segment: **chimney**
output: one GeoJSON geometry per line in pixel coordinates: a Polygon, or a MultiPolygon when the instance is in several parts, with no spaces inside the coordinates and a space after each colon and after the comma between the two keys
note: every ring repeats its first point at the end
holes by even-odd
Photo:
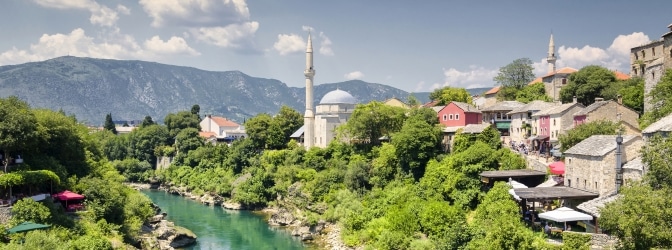
{"type": "Polygon", "coordinates": [[[595,100],[595,102],[599,102],[604,101],[604,98],[600,97],[596,97],[595,100]]]}
{"type": "Polygon", "coordinates": [[[619,95],[618,94],[617,99],[618,104],[621,104],[622,106],[622,97],[623,96],[619,95]]]}
{"type": "Polygon", "coordinates": [[[575,96],[573,96],[573,100],[572,103],[577,103],[577,97],[575,96]]]}

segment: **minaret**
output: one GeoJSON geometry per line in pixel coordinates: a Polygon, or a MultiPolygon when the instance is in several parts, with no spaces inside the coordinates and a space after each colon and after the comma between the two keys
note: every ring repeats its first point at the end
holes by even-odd
{"type": "Polygon", "coordinates": [[[311,34],[309,33],[306,51],[306,68],[304,71],[306,86],[306,109],[304,117],[304,145],[306,149],[311,148],[314,144],[314,120],[315,118],[313,108],[313,80],[315,73],[313,66],[313,54],[312,41],[311,34]]]}
{"type": "Polygon", "coordinates": [[[555,64],[556,60],[555,51],[555,47],[554,43],[553,34],[551,34],[550,38],[548,54],[547,59],[548,64],[549,62],[549,73],[552,73],[556,71],[556,66],[555,64]]]}

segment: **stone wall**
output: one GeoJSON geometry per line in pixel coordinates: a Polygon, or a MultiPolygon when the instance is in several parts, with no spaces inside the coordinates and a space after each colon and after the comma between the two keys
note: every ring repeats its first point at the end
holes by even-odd
{"type": "Polygon", "coordinates": [[[615,248],[618,243],[618,239],[615,237],[604,234],[591,234],[591,250],[613,249],[615,249],[615,248]]]}
{"type": "Polygon", "coordinates": [[[586,122],[591,122],[601,120],[606,120],[614,122],[618,122],[617,114],[620,113],[621,115],[621,121],[626,124],[624,127],[625,129],[624,133],[627,134],[636,135],[640,134],[639,125],[638,121],[639,115],[638,113],[622,105],[620,105],[615,101],[608,101],[608,103],[589,113],[586,118],[586,122]]]}
{"type": "Polygon", "coordinates": [[[0,207],[0,224],[6,224],[11,218],[11,207],[0,207]]]}
{"type": "Polygon", "coordinates": [[[661,63],[659,64],[651,65],[647,65],[643,77],[645,81],[645,92],[644,112],[651,111],[652,106],[649,95],[650,91],[656,86],[664,72],[663,64],[661,63]]]}
{"type": "Polygon", "coordinates": [[[158,156],[156,169],[167,169],[170,165],[172,162],[174,157],[164,156],[160,156],[162,157],[159,157],[158,156]]]}

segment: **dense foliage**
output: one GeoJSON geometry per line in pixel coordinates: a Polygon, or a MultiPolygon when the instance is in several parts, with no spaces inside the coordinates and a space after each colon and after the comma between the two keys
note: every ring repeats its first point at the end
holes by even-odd
{"type": "Polygon", "coordinates": [[[568,83],[564,86],[562,88],[560,92],[561,101],[564,103],[572,102],[573,98],[576,97],[578,102],[583,104],[585,107],[595,102],[595,97],[600,97],[606,100],[615,99],[615,92],[609,90],[611,85],[616,82],[615,74],[610,70],[600,66],[591,65],[582,68],[568,77],[568,83]]]}
{"type": "Polygon", "coordinates": [[[564,134],[560,135],[559,139],[561,146],[561,151],[563,152],[577,144],[593,135],[613,135],[617,134],[620,129],[622,129],[620,124],[611,121],[605,120],[599,120],[581,124],[569,130],[564,134]]]}
{"type": "Polygon", "coordinates": [[[519,58],[508,64],[500,68],[498,74],[492,79],[496,82],[503,87],[509,87],[517,89],[521,89],[531,82],[535,77],[533,71],[533,62],[528,58],[519,58]]]}
{"type": "Polygon", "coordinates": [[[466,89],[454,87],[446,86],[446,87],[435,89],[429,96],[431,100],[439,102],[435,105],[446,105],[453,101],[467,103],[472,105],[472,97],[470,93],[466,89]]]}

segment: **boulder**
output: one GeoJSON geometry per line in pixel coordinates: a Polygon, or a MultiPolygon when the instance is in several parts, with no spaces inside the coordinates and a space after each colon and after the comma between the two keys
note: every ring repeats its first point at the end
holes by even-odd
{"type": "Polygon", "coordinates": [[[158,244],[159,249],[165,250],[167,249],[182,248],[190,245],[196,242],[197,237],[194,233],[187,229],[182,227],[176,226],[171,222],[164,220],[157,224],[157,228],[153,231],[153,235],[157,238],[158,244]]]}
{"type": "Polygon", "coordinates": [[[284,226],[291,225],[295,220],[294,215],[293,217],[292,213],[285,209],[280,209],[278,212],[271,215],[268,222],[271,225],[284,226]]]}
{"type": "Polygon", "coordinates": [[[231,210],[240,210],[244,209],[244,206],[240,203],[235,202],[228,200],[230,201],[222,202],[221,204],[223,208],[231,210]]]}
{"type": "Polygon", "coordinates": [[[170,241],[170,246],[174,248],[182,248],[190,245],[195,243],[197,238],[197,236],[191,231],[187,229],[182,227],[177,226],[176,225],[175,230],[176,231],[174,236],[170,241]]]}
{"type": "Polygon", "coordinates": [[[313,240],[313,235],[310,233],[305,233],[301,235],[301,239],[302,241],[306,241],[313,240]]]}

